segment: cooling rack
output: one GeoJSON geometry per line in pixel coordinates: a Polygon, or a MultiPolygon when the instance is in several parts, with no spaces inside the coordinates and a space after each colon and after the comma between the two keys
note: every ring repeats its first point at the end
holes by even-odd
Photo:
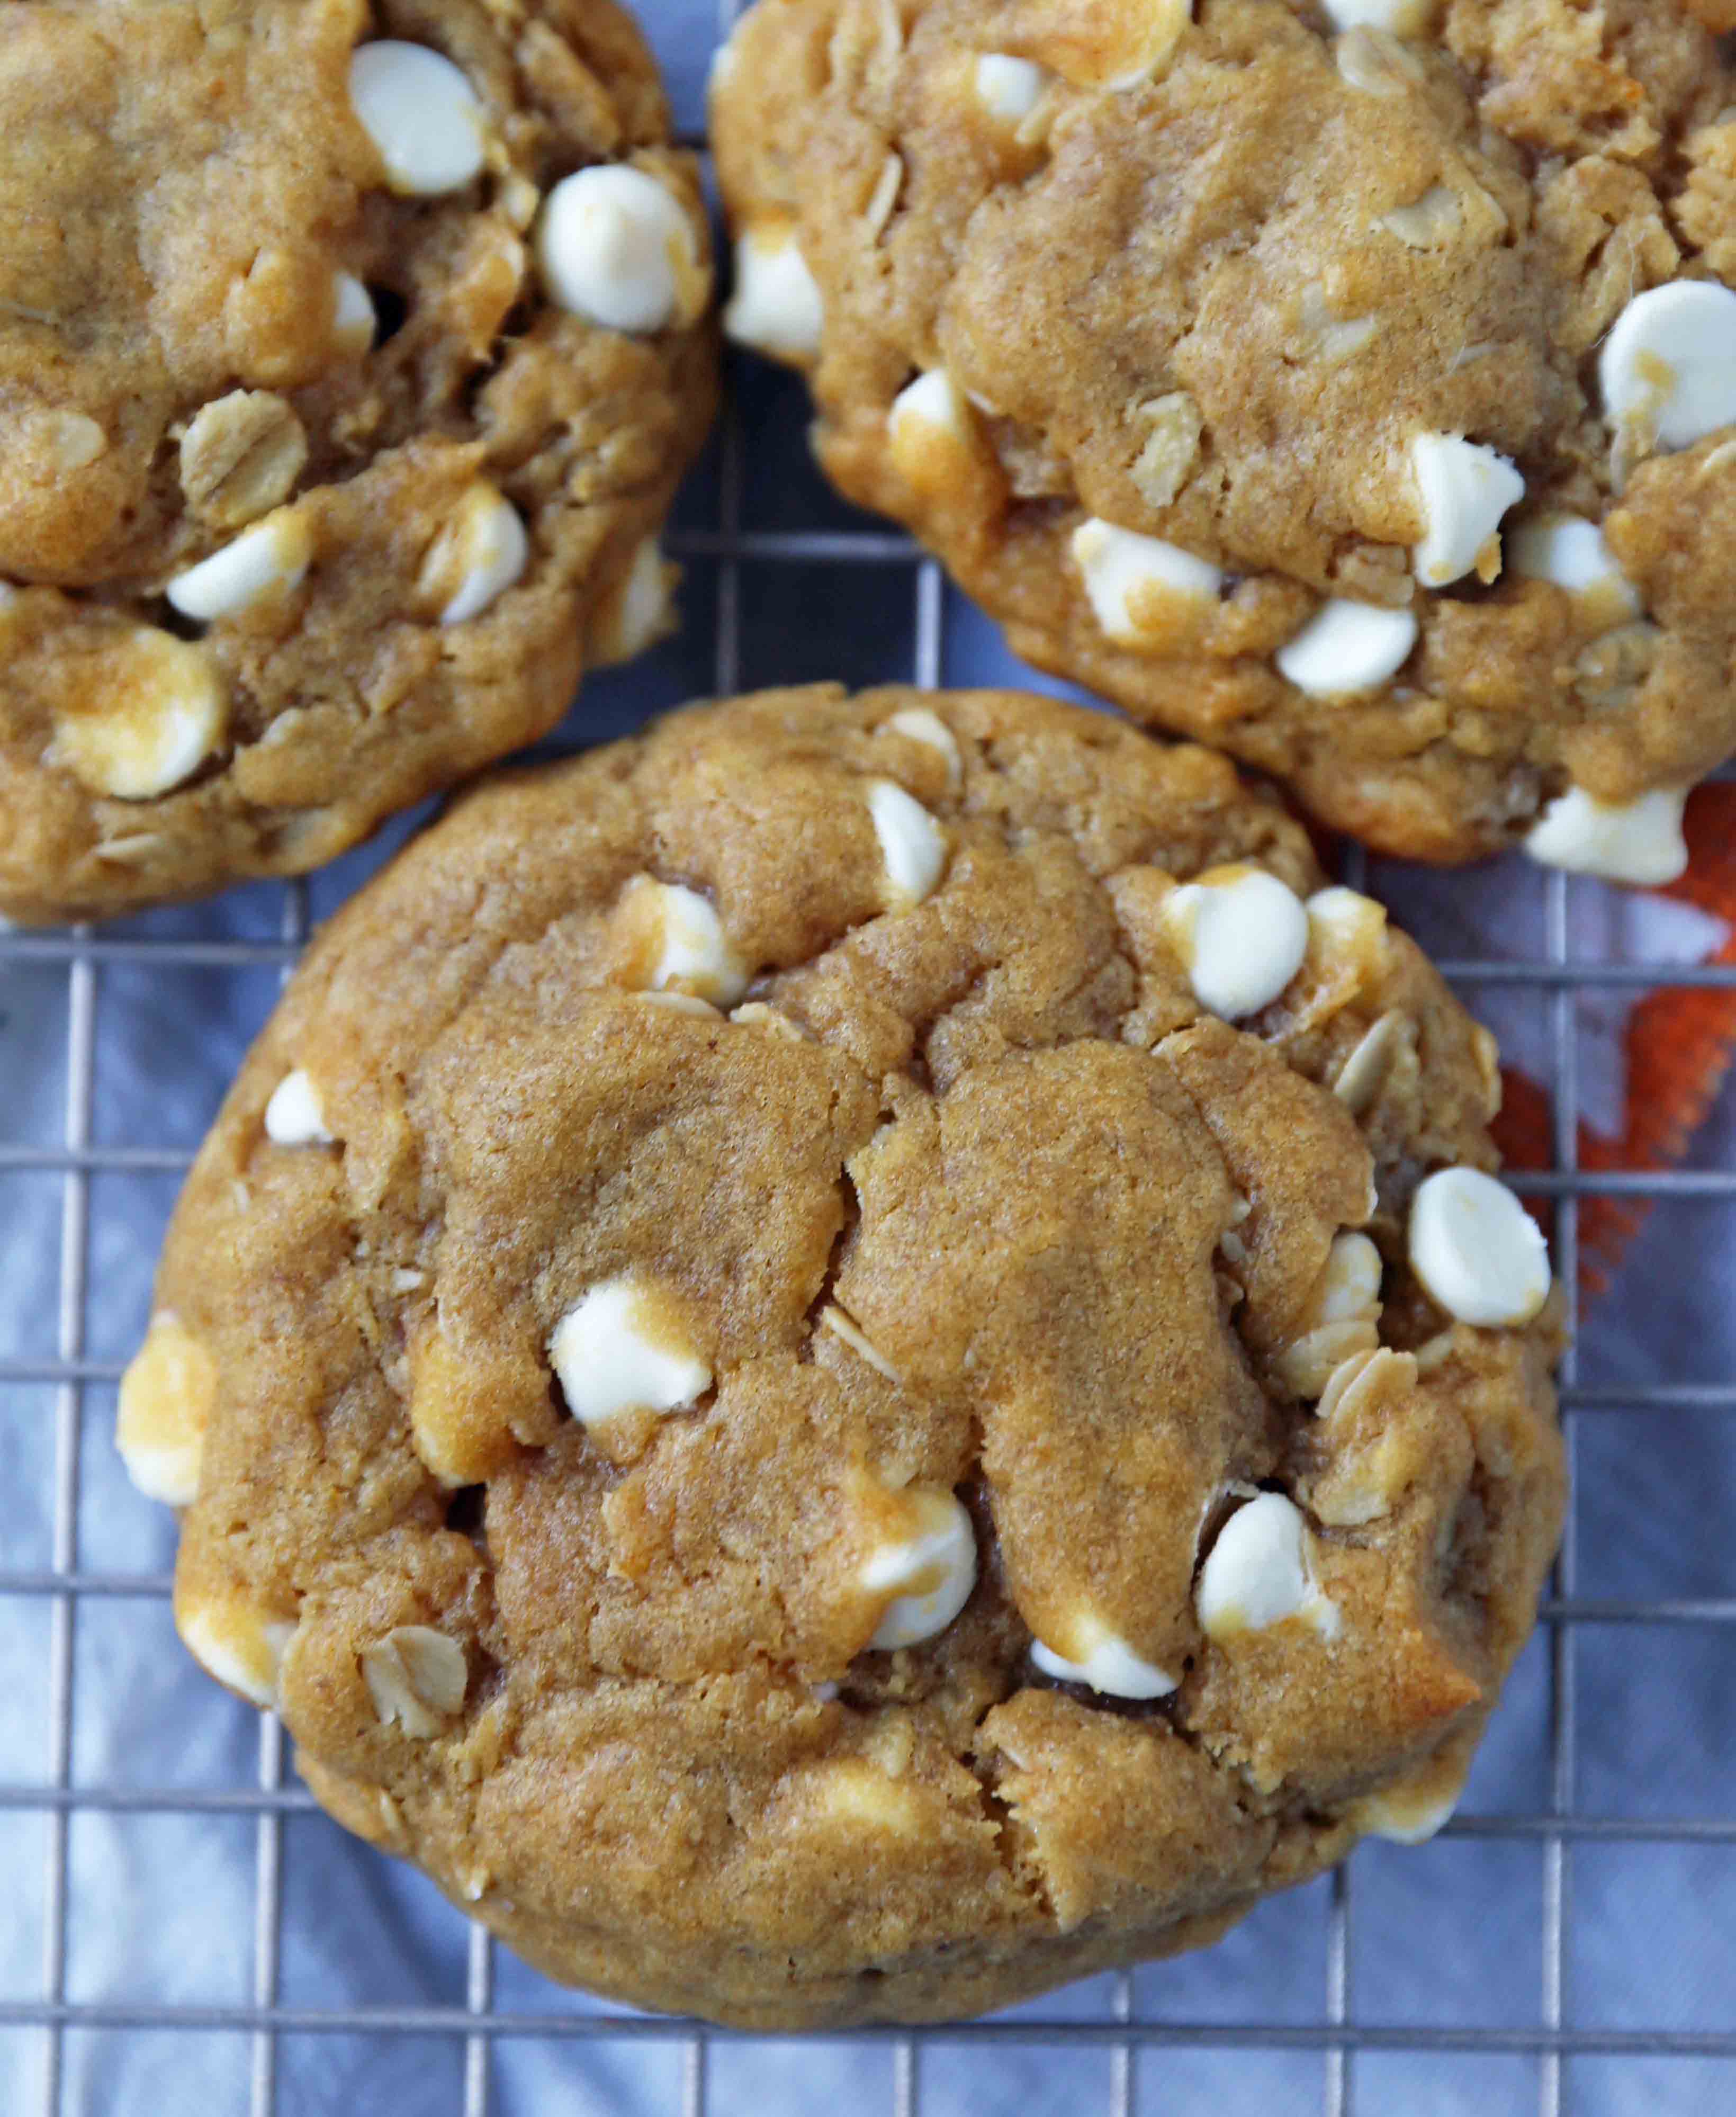
{"type": "MultiPolygon", "coordinates": [[[[604,2006],[546,1986],[409,1876],[328,1824],[296,1778],[281,1729],[182,1671],[168,1634],[170,1528],[118,1485],[108,1441],[115,1382],[145,1317],[150,1257],[200,1129],[309,931],[403,835],[403,825],[325,875],[95,929],[0,934],[0,1253],[14,1298],[0,1305],[0,1442],[15,1523],[0,1542],[0,1862],[12,1877],[0,1937],[0,2109],[22,2117],[131,2117],[131,2112],[527,2117],[564,2110],[767,2117],[818,2107],[915,2117],[965,2110],[1368,2112],[1667,2117],[1736,2109],[1736,1584],[1732,1311],[1736,1309],[1736,1111],[1727,1107],[1685,1162],[1668,1171],[1582,1167],[1578,1141],[1589,1005],[1661,988],[1736,989],[1736,970],[1586,952],[1575,895],[1594,886],[1519,868],[1500,953],[1455,952],[1427,894],[1410,917],[1467,1003],[1529,1007],[1547,1063],[1552,1165],[1515,1181],[1553,1209],[1556,1268],[1577,1307],[1582,1215],[1599,1198],[1648,1207],[1650,1216],[1561,1375],[1577,1498],[1540,1626],[1489,1736],[1464,1809],[1430,1848],[1365,1847],[1334,1875],[1264,1907],[1210,1954],[1103,1978],[983,2022],[828,2038],[743,2038],[604,2006]],[[126,1726],[161,1727],[173,1716],[170,1764],[129,1745],[126,1726]],[[168,1048],[173,1078],[127,1074],[130,1056],[168,1048]],[[104,1723],[117,1686],[134,1717],[104,1723]]],[[[801,394],[788,381],[746,372],[667,541],[687,569],[682,633],[640,664],[594,684],[553,748],[615,733],[685,696],[792,679],[992,680],[1018,674],[986,626],[908,540],[844,509],[807,465],[801,394]]],[[[711,22],[669,0],[646,11],[692,130],[711,22]]],[[[1407,910],[1415,878],[1352,859],[1347,874],[1407,910]]]]}

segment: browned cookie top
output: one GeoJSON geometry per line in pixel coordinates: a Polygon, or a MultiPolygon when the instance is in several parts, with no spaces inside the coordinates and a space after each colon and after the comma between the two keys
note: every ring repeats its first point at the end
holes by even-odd
{"type": "Polygon", "coordinates": [[[120,1443],[138,1483],[186,1510],[176,1592],[181,1635],[214,1675],[286,1715],[309,1783],[343,1821],[404,1852],[549,1972],[646,2004],[763,2023],[968,2013],[1098,1966],[1208,1939],[1263,1890],[1313,1872],[1365,1829],[1426,1834],[1450,1809],[1477,1732],[1531,1621],[1562,1506],[1549,1367],[1559,1339],[1541,1238],[1488,1169],[1494,1049],[1375,903],[1319,881],[1301,833],[1215,757],[1029,697],[812,689],[689,710],[631,743],[480,789],[362,892],[320,938],[247,1062],[187,1183],[160,1267],[156,1319],[122,1390],[120,1443]]]}
{"type": "Polygon", "coordinates": [[[583,657],[631,650],[661,621],[665,582],[651,539],[711,408],[708,242],[691,159],[672,150],[652,60],[614,0],[79,0],[0,10],[0,911],[30,919],[100,911],[325,860],[391,811],[545,730],[566,708],[583,657]]]}
{"type": "Polygon", "coordinates": [[[1736,67],[1681,0],[1616,0],[1592,12],[1562,0],[760,0],[719,60],[712,102],[720,173],[739,240],[731,331],[810,373],[821,462],[849,495],[909,523],[1034,660],[1094,685],[1143,717],[1220,745],[1289,779],[1317,814],[1393,851],[1457,860],[1522,838],[1542,860],[1643,882],[1679,871],[1684,790],[1736,747],[1736,608],[1726,556],[1736,533],[1736,67]]]}

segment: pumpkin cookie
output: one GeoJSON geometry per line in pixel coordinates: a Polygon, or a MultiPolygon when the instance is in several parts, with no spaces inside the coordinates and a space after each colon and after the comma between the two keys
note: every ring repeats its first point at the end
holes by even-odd
{"type": "Polygon", "coordinates": [[[614,0],[16,0],[0,50],[0,911],[17,919],[95,916],[325,861],[396,810],[546,731],[565,712],[583,663],[633,652],[663,625],[668,581],[652,540],[712,403],[709,243],[692,158],[674,150],[652,59],[614,0]]]}
{"type": "Polygon", "coordinates": [[[1505,1672],[1530,1629],[1563,1501],[1550,1372],[1559,1334],[1542,1237],[1490,1169],[1494,1047],[1373,901],[1321,883],[1302,832],[1218,758],[1029,697],[813,689],[690,709],[633,740],[471,792],[325,929],[256,1045],[193,1169],[166,1243],[152,1328],[122,1388],[119,1445],[138,1484],[185,1510],[175,1599],[181,1636],[214,1676],[285,1717],[314,1792],[347,1825],[406,1856],[543,1970],[638,2004],[777,2027],[965,2014],[1103,1967],[1208,1941],[1264,1893],[1313,1875],[1366,1832],[1422,1837],[1446,1819],[1505,1672]]]}
{"type": "Polygon", "coordinates": [[[1453,861],[1522,842],[1543,861],[1646,883],[1679,873],[1685,791],[1736,748],[1736,612],[1726,556],[1736,536],[1736,67],[1714,35],[1728,8],[1630,0],[1592,12],[1561,0],[759,0],[719,57],[711,104],[721,180],[737,237],[732,334],[809,375],[820,463],[847,496],[908,523],[1033,662],[1089,685],[1144,721],[1215,744],[1287,782],[1316,815],[1392,853],[1453,861]]]}

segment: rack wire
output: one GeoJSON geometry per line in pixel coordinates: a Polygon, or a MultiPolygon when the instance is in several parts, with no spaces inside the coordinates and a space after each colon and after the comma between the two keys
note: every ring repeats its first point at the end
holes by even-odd
{"type": "MultiPolygon", "coordinates": [[[[71,2032],[239,2033],[248,2040],[247,2117],[297,2117],[279,2093],[279,2045],[289,2035],[446,2037],[463,2049],[453,2117],[488,2117],[496,2110],[495,2053],[510,2039],[634,2050],[678,2046],[679,2117],[707,2117],[716,2053],[734,2040],[690,2022],[618,2012],[497,2005],[495,1945],[479,1926],[469,1929],[463,1999],[450,2004],[307,2006],[283,1998],[286,1824],[315,1808],[291,1772],[279,1723],[261,1718],[253,1769],[244,1782],[211,1788],[87,1783],[74,1773],[74,1676],[81,1618],[97,1604],[169,1596],[168,1573],[85,1566],[81,1552],[81,1453],[85,1392],[116,1382],[120,1363],[93,1354],[87,1337],[90,1260],[100,1225],[94,1185],[108,1175],[175,1175],[191,1157],[179,1147],[100,1137],[96,1086],[100,983],[112,971],[289,972],[310,928],[309,885],[284,885],[274,936],[237,939],[226,931],[0,933],[0,965],[37,964],[65,974],[65,1115],[57,1142],[0,1143],[0,1171],[58,1178],[60,1235],[53,1354],[0,1343],[0,1386],[48,1390],[53,1437],[48,1565],[18,1565],[0,1547],[0,1598],[39,1602],[48,1609],[46,1766],[39,1782],[0,1786],[0,1812],[40,1815],[46,1831],[39,1972],[34,1990],[0,1994],[0,2029],[33,2032],[36,2060],[15,2105],[22,2117],[72,2117],[63,2056],[71,2032]],[[68,1991],[70,1832],[80,1814],[241,1819],[252,1828],[253,1896],[246,1999],[227,2005],[72,1997],[68,1991]]],[[[1318,2105],[1328,2117],[1352,2117],[1360,2067],[1382,2055],[1519,2057],[1536,2065],[1527,2103],[1548,2117],[1577,2110],[1573,2065],[1589,2058],[1736,2062],[1736,2001],[1705,2027],[1584,2020],[1571,1974],[1575,1860],[1586,1847],[1736,1847],[1736,1812],[1655,1816],[1588,1811],[1579,1798],[1578,1644],[1586,1626],[1711,1629],[1724,1643],[1736,1621],[1736,1595],[1586,1595],[1573,1513],[1541,1620],[1548,1644],[1548,1785],[1535,1806],[1456,1817],[1444,1835],[1449,1847],[1506,1843],[1536,1847],[1543,1862],[1535,2021],[1372,2020],[1358,2004],[1356,1864],[1330,1878],[1316,2006],[1308,2018],[1255,2011],[1223,2020],[1168,2018],[1130,1972],[1112,1979],[1094,2013],[1047,2002],[1007,2017],[924,2032],[852,2031],[853,2045],[889,2045],[892,2117],[920,2117],[927,2068],[937,2050],[1030,2046],[1079,2056],[1106,2052],[1109,2117],[1154,2105],[1150,2071],[1181,2052],[1301,2054],[1318,2061],[1318,2105]]],[[[1543,949],[1512,958],[1462,957],[1443,966],[1473,1007],[1480,989],[1515,986],[1536,994],[1551,1026],[1553,1167],[1517,1180],[1524,1192],[1554,1201],[1557,1270],[1577,1303],[1581,1206],[1590,1197],[1736,1202],[1736,1167],[1592,1171],[1579,1166],[1578,999],[1586,989],[1736,988],[1736,968],[1576,961],[1571,944],[1568,878],[1541,875],[1543,949]]],[[[900,534],[836,522],[764,527],[746,519],[744,425],[732,411],[717,442],[708,521],[672,534],[669,547],[699,575],[688,621],[711,620],[711,679],[719,694],[790,672],[744,666],[742,591],[753,570],[822,565],[834,576],[908,573],[912,588],[907,666],[883,672],[937,685],[947,677],[949,591],[937,567],[900,534]]],[[[1584,1377],[1572,1353],[1560,1377],[1570,1460],[1584,1422],[1736,1411],[1736,1381],[1656,1380],[1637,1385],[1584,1377]]],[[[1597,2106],[1710,2110],[1696,2085],[1682,2099],[1597,2106]]],[[[128,1024],[104,1016],[104,1033],[125,1037],[128,1024]]],[[[213,1689],[210,1713],[240,1711],[213,1689]]],[[[1736,2064],[1723,2104],[1736,2106],[1736,2064]]]]}

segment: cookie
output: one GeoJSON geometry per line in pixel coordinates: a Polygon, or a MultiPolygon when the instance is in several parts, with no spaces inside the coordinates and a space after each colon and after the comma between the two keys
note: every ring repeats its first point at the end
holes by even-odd
{"type": "Polygon", "coordinates": [[[718,58],[711,103],[720,178],[737,238],[732,334],[809,375],[819,462],[846,496],[909,524],[1033,662],[1085,683],[1147,722],[1210,742],[1287,781],[1315,816],[1391,853],[1453,862],[1520,842],[1553,865],[1648,883],[1681,871],[1685,791],[1736,748],[1736,607],[1724,557],[1736,536],[1736,67],[1711,32],[1729,19],[1720,0],[1627,0],[1591,15],[1568,0],[759,0],[718,58]]]}
{"type": "Polygon", "coordinates": [[[396,810],[547,731],[566,711],[583,665],[631,653],[665,625],[669,576],[652,540],[713,402],[708,235],[692,157],[673,150],[655,65],[629,17],[605,0],[123,0],[55,6],[8,5],[0,59],[0,912],[24,920],[100,915],[325,861],[396,810]]]}
{"type": "Polygon", "coordinates": [[[196,1163],[168,1236],[150,1330],[122,1386],[118,1442],[136,1483],[185,1510],[174,1603],[181,1637],[211,1674],[287,1720],[307,1784],[343,1823],[403,1855],[545,1972],[637,2004],[771,2027],[953,2016],[1215,1935],[1263,1893],[1313,1875],[1366,1831],[1416,1838],[1442,1823],[1534,1607],[1560,1520],[1563,1480],[1549,1375],[1560,1335],[1542,1237],[1490,1169],[1494,1047],[1372,900],[1321,883],[1301,831],[1217,757],[1031,697],[812,688],[684,711],[638,739],[472,791],[324,930],[259,1040],[196,1163]]]}

